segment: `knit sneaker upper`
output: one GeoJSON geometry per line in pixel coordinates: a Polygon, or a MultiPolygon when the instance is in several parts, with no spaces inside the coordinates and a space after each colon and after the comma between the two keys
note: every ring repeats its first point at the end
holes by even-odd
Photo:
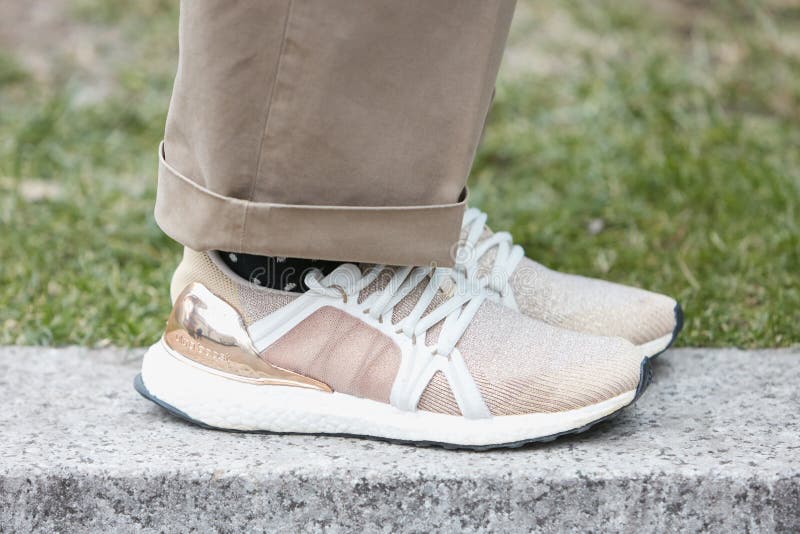
{"type": "MultiPolygon", "coordinates": [[[[588,406],[636,389],[639,378],[641,356],[634,346],[622,339],[594,336],[556,328],[489,301],[481,304],[454,346],[461,356],[491,415],[513,415],[564,411],[588,406]]],[[[322,306],[260,351],[261,357],[274,365],[325,382],[335,391],[388,403],[402,363],[401,351],[391,334],[367,324],[354,315],[334,306],[322,306]]],[[[191,282],[199,282],[239,311],[246,326],[251,326],[281,310],[299,298],[298,294],[263,288],[227,273],[223,264],[207,254],[187,250],[173,278],[172,293],[174,297],[191,282]]],[[[442,372],[435,372],[419,397],[418,409],[458,416],[461,412],[453,387],[442,372]]],[[[409,317],[427,286],[430,276],[424,278],[394,306],[389,318],[393,333],[409,317]]],[[[365,303],[384,289],[398,268],[388,267],[357,295],[358,303],[365,303]]],[[[441,320],[426,331],[426,335],[416,341],[434,348],[439,342],[446,320],[441,320]]],[[[423,318],[448,301],[450,296],[439,290],[430,301],[423,318]]]]}
{"type": "Polygon", "coordinates": [[[485,222],[486,216],[477,210],[471,208],[465,216],[465,223],[462,233],[462,247],[458,253],[464,255],[462,263],[472,276],[488,278],[489,285],[499,292],[506,291],[511,293],[512,299],[505,299],[523,314],[555,326],[591,334],[622,337],[636,344],[642,344],[672,334],[676,326],[676,301],[667,296],[628,286],[596,279],[554,271],[526,257],[519,245],[513,245],[510,235],[504,232],[495,234],[484,226],[474,227],[485,222]]]}

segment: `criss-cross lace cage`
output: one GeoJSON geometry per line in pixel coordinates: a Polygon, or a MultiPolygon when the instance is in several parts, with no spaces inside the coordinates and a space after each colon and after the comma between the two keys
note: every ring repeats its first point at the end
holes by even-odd
{"type": "MultiPolygon", "coordinates": [[[[364,313],[380,323],[390,322],[396,306],[427,278],[428,282],[410,313],[396,324],[396,332],[404,334],[415,343],[424,343],[428,331],[442,321],[442,326],[436,343],[431,352],[445,356],[450,354],[462,336],[482,304],[488,298],[488,293],[451,269],[426,267],[400,267],[394,271],[387,285],[372,296],[364,313]],[[438,305],[428,310],[436,298],[438,305]]],[[[375,265],[362,275],[360,270],[351,264],[344,264],[325,277],[317,269],[308,273],[304,282],[310,290],[323,295],[346,300],[354,297],[373,283],[387,267],[383,265],[375,265]]]]}

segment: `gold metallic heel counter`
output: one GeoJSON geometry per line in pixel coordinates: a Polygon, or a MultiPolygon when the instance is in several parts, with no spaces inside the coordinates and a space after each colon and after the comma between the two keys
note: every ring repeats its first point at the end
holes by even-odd
{"type": "Polygon", "coordinates": [[[253,345],[240,314],[227,302],[215,295],[202,284],[195,282],[185,288],[176,300],[168,320],[163,340],[167,347],[189,362],[215,374],[239,381],[260,385],[278,385],[299,387],[327,392],[333,392],[327,384],[291,371],[273,366],[261,358],[253,345]]]}

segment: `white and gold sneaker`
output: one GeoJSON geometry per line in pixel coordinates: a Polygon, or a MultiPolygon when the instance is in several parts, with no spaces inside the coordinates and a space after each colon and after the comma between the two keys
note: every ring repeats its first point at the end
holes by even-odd
{"type": "Polygon", "coordinates": [[[456,270],[473,280],[479,279],[493,294],[493,299],[532,318],[562,328],[590,334],[622,337],[637,345],[645,357],[653,357],[666,350],[673,342],[683,326],[683,315],[680,305],[670,297],[649,291],[596,279],[554,271],[526,257],[522,247],[513,243],[512,236],[507,232],[492,233],[486,226],[487,215],[474,207],[465,212],[461,241],[458,248],[456,270]]]}
{"type": "Polygon", "coordinates": [[[612,415],[638,398],[650,380],[649,362],[625,339],[577,333],[543,324],[490,300],[488,292],[445,269],[342,265],[326,276],[313,269],[303,278],[310,289],[301,294],[264,288],[236,276],[215,254],[186,251],[172,281],[173,308],[163,337],[148,350],[135,386],[140,393],[176,415],[207,427],[230,430],[363,436],[402,442],[480,449],[517,446],[534,441],[548,441],[564,434],[579,432],[612,415]]]}

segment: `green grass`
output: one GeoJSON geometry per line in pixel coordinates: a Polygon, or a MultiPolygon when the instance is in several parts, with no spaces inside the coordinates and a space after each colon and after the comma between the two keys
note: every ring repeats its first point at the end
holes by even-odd
{"type": "MultiPolygon", "coordinates": [[[[164,325],[170,269],[176,264],[180,248],[161,233],[153,220],[155,149],[162,134],[177,49],[175,41],[176,12],[166,2],[115,3],[130,14],[122,24],[122,34],[132,50],[111,66],[115,89],[107,98],[83,105],[80,75],[69,63],[58,68],[53,83],[42,83],[20,76],[2,86],[0,93],[0,244],[0,344],[15,343],[28,344],[143,345],[153,340],[164,325]]],[[[78,13],[91,11],[89,2],[80,2],[78,13]]],[[[111,11],[102,11],[103,19],[113,18],[111,11]]],[[[0,71],[0,80],[9,78],[0,71]]]]}
{"type": "MultiPolygon", "coordinates": [[[[493,228],[510,229],[531,257],[555,268],[652,288],[679,297],[688,315],[682,345],[762,347],[800,344],[800,39],[800,9],[783,0],[697,3],[673,0],[588,2],[541,0],[521,3],[511,42],[514,69],[502,71],[493,110],[471,180],[472,203],[490,212],[493,228]]],[[[82,96],[84,78],[66,60],[49,83],[30,77],[14,56],[0,56],[0,343],[145,345],[159,334],[167,309],[167,282],[181,249],[160,233],[152,218],[156,162],[154,150],[161,136],[174,67],[176,14],[172,1],[108,2],[80,0],[71,14],[86,24],[117,27],[127,53],[107,52],[113,91],[90,104],[82,96]]]]}

